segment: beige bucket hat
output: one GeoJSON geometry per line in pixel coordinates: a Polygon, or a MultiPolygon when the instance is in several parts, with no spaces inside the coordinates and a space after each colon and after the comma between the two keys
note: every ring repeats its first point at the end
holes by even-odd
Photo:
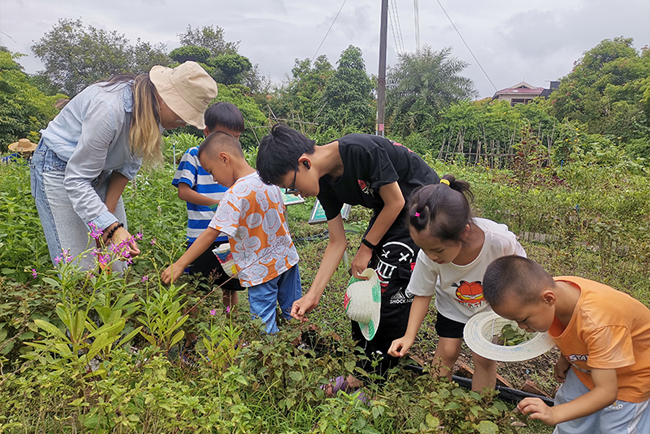
{"type": "Polygon", "coordinates": [[[363,336],[369,341],[373,339],[379,326],[381,309],[381,289],[377,274],[375,270],[368,268],[360,274],[369,280],[363,280],[353,277],[350,280],[344,299],[344,307],[346,315],[352,320],[358,322],[363,336]]]}
{"type": "Polygon", "coordinates": [[[204,113],[210,103],[217,95],[217,84],[199,64],[190,60],[174,68],[169,68],[161,66],[155,66],[149,71],[149,76],[159,95],[174,113],[187,123],[201,130],[205,128],[204,119],[204,113]]]}
{"type": "Polygon", "coordinates": [[[13,143],[8,146],[8,149],[13,152],[20,152],[18,153],[27,152],[33,152],[37,148],[37,144],[33,143],[27,138],[23,138],[18,141],[13,143]]]}

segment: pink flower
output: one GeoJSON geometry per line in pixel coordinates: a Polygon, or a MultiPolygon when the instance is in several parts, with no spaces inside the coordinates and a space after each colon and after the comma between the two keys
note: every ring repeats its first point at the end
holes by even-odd
{"type": "Polygon", "coordinates": [[[103,230],[98,228],[93,222],[89,223],[89,228],[90,226],[91,230],[90,234],[93,239],[98,240],[102,237],[103,233],[103,230]]]}
{"type": "Polygon", "coordinates": [[[232,307],[228,306],[226,308],[226,313],[229,314],[231,310],[231,308],[232,307]]]}
{"type": "Polygon", "coordinates": [[[148,280],[148,276],[143,276],[141,280],[141,282],[146,282],[148,280]]]}
{"type": "Polygon", "coordinates": [[[35,279],[36,278],[38,274],[36,270],[33,267],[32,270],[32,277],[35,279]]]}
{"type": "Polygon", "coordinates": [[[155,237],[151,239],[150,244],[153,245],[156,243],[156,239],[155,237]]]}
{"type": "Polygon", "coordinates": [[[212,311],[211,309],[209,313],[211,316],[215,316],[217,312],[216,313],[216,309],[212,309],[212,311]]]}
{"type": "Polygon", "coordinates": [[[139,241],[140,240],[142,239],[143,235],[142,233],[137,233],[134,238],[139,241]]]}

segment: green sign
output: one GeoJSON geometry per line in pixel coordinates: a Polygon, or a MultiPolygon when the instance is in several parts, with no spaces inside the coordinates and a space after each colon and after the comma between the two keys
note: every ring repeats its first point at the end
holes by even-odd
{"type": "MultiPolygon", "coordinates": [[[[325,212],[320,203],[318,199],[317,199],[312,210],[311,216],[307,223],[311,224],[324,223],[327,219],[325,212]]],[[[351,207],[352,206],[348,204],[344,204],[341,210],[342,219],[346,220],[348,219],[351,207]]]]}
{"type": "Polygon", "coordinates": [[[284,204],[286,206],[304,203],[306,201],[299,195],[287,194],[283,191],[281,189],[281,192],[284,204]]]}

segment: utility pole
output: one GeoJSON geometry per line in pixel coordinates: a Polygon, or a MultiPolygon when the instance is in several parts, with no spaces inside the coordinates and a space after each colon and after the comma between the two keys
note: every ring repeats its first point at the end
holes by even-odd
{"type": "Polygon", "coordinates": [[[378,82],[377,97],[377,116],[376,135],[384,136],[385,101],[386,68],[386,57],[387,35],[388,4],[388,0],[382,0],[381,7],[380,39],[379,60],[378,82]]]}

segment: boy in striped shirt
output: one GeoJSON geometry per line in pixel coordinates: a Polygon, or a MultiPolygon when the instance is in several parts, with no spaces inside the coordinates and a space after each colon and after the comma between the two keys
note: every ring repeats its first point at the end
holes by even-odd
{"type": "MultiPolygon", "coordinates": [[[[227,188],[213,181],[213,177],[199,164],[198,146],[187,150],[182,157],[172,183],[178,190],[178,197],[187,203],[188,220],[187,233],[187,249],[208,226],[214,215],[220,200],[227,188]]],[[[199,287],[207,286],[209,292],[213,284],[221,286],[223,293],[223,302],[225,306],[232,307],[238,303],[238,292],[244,289],[236,278],[228,280],[229,278],[222,268],[212,250],[223,243],[228,243],[228,236],[219,236],[214,241],[212,245],[190,265],[189,272],[204,281],[199,287]]],[[[227,133],[238,139],[244,129],[244,121],[242,113],[235,105],[225,102],[217,102],[209,107],[204,114],[206,127],[204,131],[206,138],[210,133],[218,131],[227,133]]]]}

